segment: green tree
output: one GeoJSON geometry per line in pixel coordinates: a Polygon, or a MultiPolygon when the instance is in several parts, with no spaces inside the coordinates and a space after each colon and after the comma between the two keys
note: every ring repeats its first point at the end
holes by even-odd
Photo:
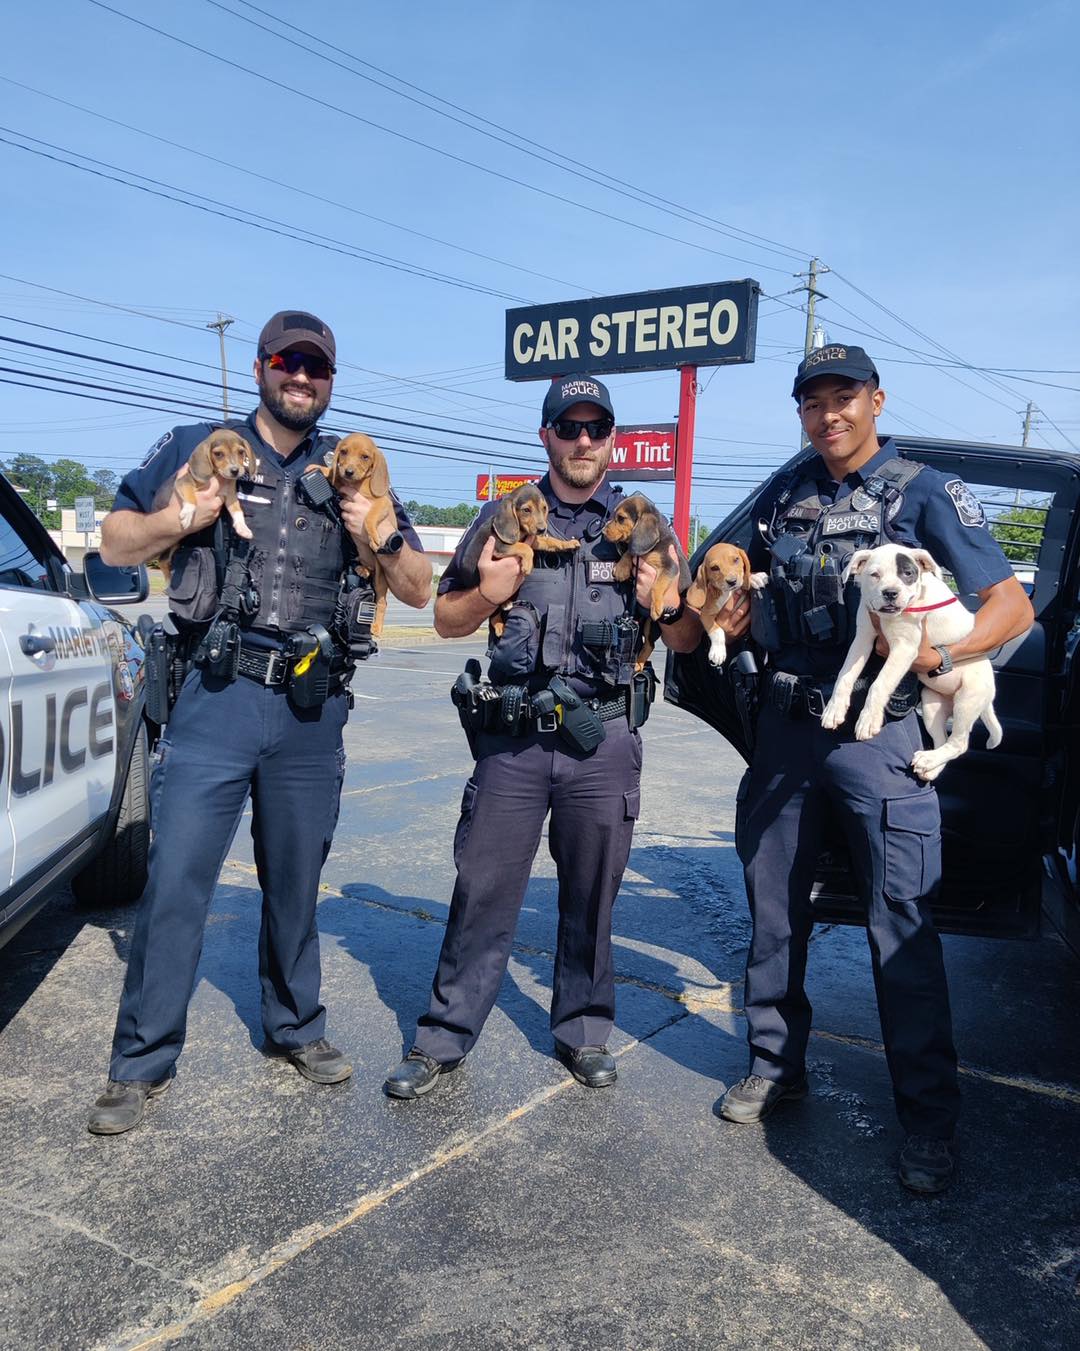
{"type": "Polygon", "coordinates": [[[98,469],[91,475],[94,486],[93,494],[95,498],[95,507],[100,510],[109,510],[115,497],[119,481],[118,475],[110,469],[98,469]]]}
{"type": "Polygon", "coordinates": [[[1038,560],[1039,549],[1045,527],[1047,506],[1016,506],[1002,512],[990,525],[991,534],[1001,544],[1007,558],[1012,562],[1034,566],[1038,560]]]}
{"type": "Polygon", "coordinates": [[[53,495],[57,500],[60,508],[73,508],[76,496],[96,496],[97,486],[84,465],[72,459],[63,458],[55,461],[52,467],[53,473],[53,495]]]}
{"type": "Polygon", "coordinates": [[[421,503],[415,500],[409,500],[405,504],[406,509],[414,524],[428,526],[468,526],[476,516],[479,507],[468,503],[463,503],[447,507],[421,503]]]}

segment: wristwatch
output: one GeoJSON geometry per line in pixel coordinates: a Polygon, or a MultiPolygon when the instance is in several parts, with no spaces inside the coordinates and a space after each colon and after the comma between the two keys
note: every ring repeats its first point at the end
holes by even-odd
{"type": "Polygon", "coordinates": [[[944,675],[953,671],[954,665],[949,648],[945,645],[932,645],[935,652],[937,652],[940,658],[940,665],[935,669],[927,673],[932,678],[944,675]]]}
{"type": "Polygon", "coordinates": [[[375,551],[378,556],[393,556],[398,554],[401,550],[404,544],[404,538],[400,530],[395,529],[379,547],[375,551]]]}
{"type": "Polygon", "coordinates": [[[658,616],[658,622],[662,624],[669,625],[677,622],[683,617],[686,607],[684,599],[680,599],[679,605],[672,607],[670,606],[663,609],[658,616]]]}

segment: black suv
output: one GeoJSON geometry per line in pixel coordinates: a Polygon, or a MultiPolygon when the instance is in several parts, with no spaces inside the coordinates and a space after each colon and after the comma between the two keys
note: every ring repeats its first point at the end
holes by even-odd
{"type": "MultiPolygon", "coordinates": [[[[1038,931],[1043,874],[1048,869],[1059,884],[1048,898],[1059,909],[1056,918],[1075,946],[1080,930],[1080,700],[1077,646],[1080,635],[1080,458],[1043,450],[896,436],[898,452],[965,481],[984,505],[990,528],[1001,541],[1033,603],[1037,620],[1027,636],[994,658],[997,682],[996,710],[1005,732],[1002,746],[988,752],[981,728],[968,753],[951,763],[936,782],[943,818],[944,883],[934,916],[943,932],[1024,936],[1038,931]]],[[[690,655],[668,654],[664,698],[708,722],[747,759],[748,750],[736,706],[729,664],[719,671],[707,662],[707,643],[690,655]]],[[[864,921],[852,884],[846,850],[838,831],[821,858],[814,902],[819,919],[864,921]]],[[[756,491],[714,529],[690,560],[694,570],[711,545],[724,540],[746,548],[757,536],[756,491]]],[[[813,453],[807,450],[790,459],[788,470],[813,453]]]]}

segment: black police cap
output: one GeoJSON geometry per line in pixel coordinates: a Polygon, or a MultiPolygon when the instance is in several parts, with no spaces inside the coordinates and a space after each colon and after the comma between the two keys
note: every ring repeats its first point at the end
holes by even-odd
{"type": "Polygon", "coordinates": [[[799,365],[791,394],[797,399],[803,387],[811,381],[821,376],[831,375],[863,382],[871,378],[878,379],[878,373],[872,360],[862,347],[831,344],[811,351],[799,365]]]}

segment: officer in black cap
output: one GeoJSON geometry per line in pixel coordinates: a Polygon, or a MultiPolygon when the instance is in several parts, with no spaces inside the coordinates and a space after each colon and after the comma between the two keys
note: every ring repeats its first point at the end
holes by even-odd
{"type": "Polygon", "coordinates": [[[722,1117],[741,1124],[762,1121],[780,1102],[806,1094],[805,1056],[812,1015],[803,984],[811,926],[810,896],[827,817],[837,820],[847,836],[864,902],[882,1030],[899,1119],[907,1137],[900,1156],[900,1181],[912,1191],[931,1195],[949,1186],[954,1168],[952,1141],[960,1103],[942,948],[927,908],[940,883],[940,813],[935,789],[915,778],[909,763],[922,742],[915,710],[918,682],[912,674],[879,734],[857,742],[853,730],[865,690],[881,665],[867,671],[842,729],[826,731],[819,720],[852,638],[859,600],[856,582],[842,577],[853,551],[893,542],[926,548],[955,578],[959,591],[982,601],[971,635],[946,650],[923,644],[911,672],[939,672],[992,651],[1031,627],[1033,610],[970,490],[961,481],[904,458],[890,440],[879,443],[875,425],[885,401],[874,363],[862,348],[834,344],[811,352],[799,366],[792,391],[805,434],[816,454],[764,484],[756,508],[761,536],[753,566],[770,571],[769,586],[722,621],[731,639],[750,631],[768,659],[754,754],[738,792],[736,835],[753,922],[744,998],[751,1056],[748,1076],[727,1090],[719,1106],[722,1117]]]}
{"type": "MultiPolygon", "coordinates": [[[[345,1056],[326,1041],[315,908],[319,878],[335,827],[345,762],[342,733],[352,699],[348,686],[355,662],[371,652],[369,593],[358,586],[355,564],[373,562],[363,526],[371,503],[348,486],[338,500],[322,475],[303,472],[328,463],[338,440],[316,426],[330,401],[337,352],[330,328],[310,313],[292,310],[273,315],[260,334],[254,372],[260,403],[248,418],[224,424],[247,442],[257,467],[238,480],[238,498],[252,539],[243,541],[226,521],[218,477],[197,491],[194,517],[182,526],[180,503],[166,486],[215,427],[206,423],[174,428],[156,443],[139,468],[126,475],[102,528],[102,555],[113,565],[141,564],[171,548],[169,669],[191,662],[172,709],[156,751],[152,787],[154,835],[148,884],[140,904],[113,1044],[109,1083],[90,1113],[90,1131],[116,1135],[140,1123],[146,1100],[168,1088],[180,1054],[207,914],[218,874],[250,794],[255,858],[263,899],[258,958],[267,1051],[287,1058],[303,1076],[320,1085],[341,1082],[353,1073],[345,1056]]],[[[393,594],[420,609],[430,594],[431,567],[397,498],[397,529],[386,523],[378,552],[393,594]]]]}
{"type": "MultiPolygon", "coordinates": [[[[607,388],[591,376],[573,376],[553,382],[544,400],[540,435],[550,466],[539,487],[549,506],[548,533],[581,542],[577,551],[536,553],[532,573],[523,578],[517,557],[493,558],[494,537],[480,555],[478,586],[461,576],[461,566],[474,532],[488,521],[497,504],[486,505],[461,543],[439,586],[434,625],[444,638],[464,637],[509,603],[503,635],[490,648],[489,682],[461,690],[460,710],[478,761],[466,788],[454,843],[457,880],[428,1010],[419,1020],[414,1046],[384,1086],[390,1096],[413,1099],[435,1088],[440,1075],[456,1068],[473,1047],[498,993],[545,818],[550,814],[549,847],[557,868],[559,921],[550,1021],[557,1054],[577,1081],[594,1089],[615,1083],[617,1067],[606,1046],[615,1011],[610,915],[627,860],[638,807],[642,748],[638,732],[653,692],[651,671],[634,672],[655,571],[642,563],[635,582],[618,583],[611,574],[619,551],[601,533],[623,494],[605,478],[614,443],[614,412],[607,388]]],[[[702,627],[673,584],[660,623],[665,644],[681,652],[696,648],[702,627]]]]}

